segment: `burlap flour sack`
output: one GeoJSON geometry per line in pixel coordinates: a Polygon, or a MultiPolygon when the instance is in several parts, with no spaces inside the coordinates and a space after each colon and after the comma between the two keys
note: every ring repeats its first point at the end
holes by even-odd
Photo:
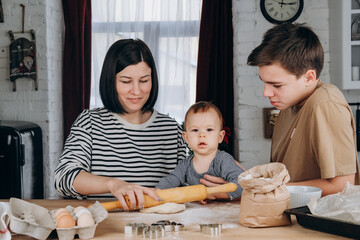
{"type": "Polygon", "coordinates": [[[256,166],[247,171],[246,171],[239,175],[238,180],[239,183],[243,188],[241,199],[239,222],[246,227],[267,227],[287,225],[291,223],[289,216],[285,215],[283,211],[289,208],[290,200],[290,195],[285,185],[290,179],[288,172],[284,164],[280,163],[271,163],[268,164],[256,166]]]}

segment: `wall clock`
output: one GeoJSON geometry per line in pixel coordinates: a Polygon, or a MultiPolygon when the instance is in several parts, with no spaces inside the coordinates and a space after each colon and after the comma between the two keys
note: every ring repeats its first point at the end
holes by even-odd
{"type": "Polygon", "coordinates": [[[261,0],[260,3],[261,12],[268,21],[272,23],[279,24],[286,22],[292,22],[296,20],[300,15],[303,9],[304,4],[304,0],[261,0]]]}

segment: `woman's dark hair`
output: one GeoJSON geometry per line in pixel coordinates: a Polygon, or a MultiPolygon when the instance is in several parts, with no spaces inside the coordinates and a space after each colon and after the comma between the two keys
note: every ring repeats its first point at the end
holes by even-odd
{"type": "Polygon", "coordinates": [[[290,73],[295,75],[298,78],[308,70],[312,69],[316,71],[316,77],[319,78],[324,62],[324,53],[323,48],[316,34],[309,27],[304,24],[299,24],[285,23],[276,26],[270,29],[265,33],[261,44],[254,49],[248,57],[247,64],[253,66],[264,66],[278,63],[290,73]]]}
{"type": "Polygon", "coordinates": [[[149,98],[143,107],[142,111],[152,110],[157,99],[158,93],[158,78],[154,59],[150,50],[146,44],[141,39],[122,39],[124,40],[119,40],[112,44],[105,57],[102,68],[99,87],[101,99],[105,108],[114,113],[127,113],[119,102],[116,89],[116,74],[120,72],[127,67],[131,65],[137,64],[140,62],[145,62],[151,69],[151,76],[152,86],[149,98]]]}

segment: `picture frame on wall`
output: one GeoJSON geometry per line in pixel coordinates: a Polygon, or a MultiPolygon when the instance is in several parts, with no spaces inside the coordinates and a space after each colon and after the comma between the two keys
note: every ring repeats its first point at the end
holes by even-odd
{"type": "Polygon", "coordinates": [[[2,0],[0,0],[0,22],[4,23],[2,22],[4,22],[4,17],[2,5],[2,0]]]}

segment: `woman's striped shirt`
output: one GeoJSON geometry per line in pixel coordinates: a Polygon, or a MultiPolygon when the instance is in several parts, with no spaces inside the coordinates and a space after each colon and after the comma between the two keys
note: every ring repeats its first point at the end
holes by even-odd
{"type": "Polygon", "coordinates": [[[96,175],[118,178],[127,182],[134,183],[148,187],[154,187],[162,177],[166,176],[176,167],[178,160],[185,159],[186,149],[185,143],[182,137],[182,131],[178,123],[173,119],[166,115],[159,113],[155,110],[149,120],[142,124],[132,124],[123,119],[117,114],[111,112],[104,108],[97,108],[90,110],[84,110],[78,117],[74,123],[65,144],[64,150],[60,158],[59,163],[55,171],[55,187],[60,195],[68,197],[83,197],[73,187],[73,182],[78,173],[83,170],[96,175]]]}

